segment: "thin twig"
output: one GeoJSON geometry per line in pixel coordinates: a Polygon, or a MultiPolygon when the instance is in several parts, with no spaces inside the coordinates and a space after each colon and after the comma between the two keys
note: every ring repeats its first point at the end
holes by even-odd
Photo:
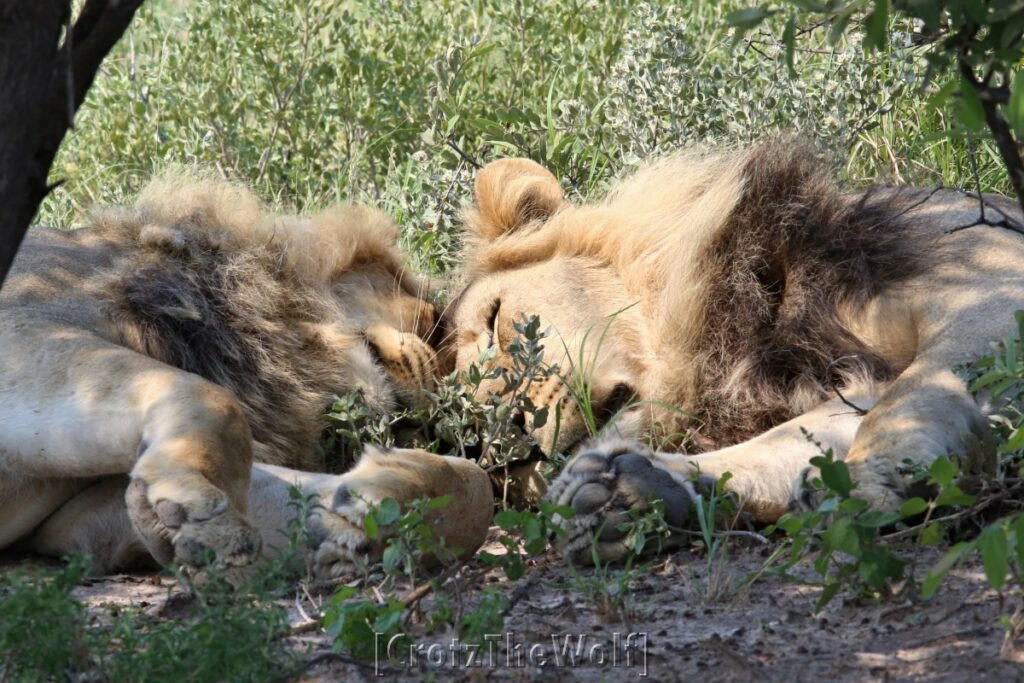
{"type": "Polygon", "coordinates": [[[979,205],[979,221],[982,223],[987,223],[985,211],[985,201],[983,197],[976,155],[976,151],[973,140],[973,136],[968,132],[967,140],[969,160],[971,168],[976,191],[978,195],[979,205]]]}
{"type": "Polygon", "coordinates": [[[445,141],[447,146],[451,148],[465,161],[470,164],[476,169],[480,170],[483,166],[471,157],[457,144],[449,138],[445,141]]]}
{"type": "Polygon", "coordinates": [[[841,401],[843,403],[854,410],[858,415],[862,416],[867,415],[868,411],[861,408],[850,401],[844,396],[840,390],[835,376],[831,374],[831,370],[839,363],[848,359],[854,359],[857,357],[850,355],[846,355],[838,358],[829,363],[826,371],[830,376],[831,387],[834,392],[841,401]]]}
{"type": "MultiPolygon", "coordinates": [[[[731,530],[717,530],[712,533],[716,537],[732,537],[752,539],[763,545],[771,544],[771,540],[765,536],[756,532],[744,530],[729,529],[731,530]]],[[[703,536],[702,532],[689,529],[683,529],[673,528],[673,533],[700,537],[703,536]]]]}
{"type": "MultiPolygon", "coordinates": [[[[995,503],[1021,491],[1024,486],[1024,481],[1019,481],[1005,490],[987,497],[970,507],[962,509],[948,515],[933,519],[932,523],[943,523],[974,515],[995,503]]],[[[880,536],[880,538],[889,541],[902,539],[912,536],[919,531],[919,524],[915,526],[880,536]]]]}
{"type": "Polygon", "coordinates": [[[979,204],[979,218],[973,223],[957,227],[945,232],[951,234],[972,227],[983,225],[993,227],[1001,227],[1024,235],[1024,227],[1012,220],[1007,214],[997,207],[989,205],[982,192],[980,177],[976,156],[976,151],[973,141],[973,136],[969,134],[967,138],[969,159],[976,193],[964,192],[966,196],[976,198],[979,204]],[[994,222],[987,217],[986,210],[987,206],[1001,215],[1003,219],[994,222]]]}
{"type": "Polygon", "coordinates": [[[894,219],[899,218],[903,216],[924,204],[928,201],[938,192],[944,188],[942,181],[938,181],[927,191],[923,197],[892,217],[894,219]]]}
{"type": "Polygon", "coordinates": [[[289,628],[289,629],[282,634],[282,637],[292,637],[306,633],[318,631],[323,625],[323,617],[318,617],[289,628]]]}
{"type": "Polygon", "coordinates": [[[964,195],[972,198],[981,197],[980,202],[990,210],[998,212],[1003,218],[995,222],[983,214],[975,221],[971,223],[955,227],[945,232],[945,234],[952,234],[967,229],[979,226],[997,227],[1002,228],[1024,235],[1024,226],[1012,219],[998,207],[990,203],[982,197],[970,192],[962,191],[964,195]]]}

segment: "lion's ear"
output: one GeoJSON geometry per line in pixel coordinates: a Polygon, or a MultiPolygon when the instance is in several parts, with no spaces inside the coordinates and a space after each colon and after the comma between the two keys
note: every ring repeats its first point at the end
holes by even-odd
{"type": "Polygon", "coordinates": [[[467,224],[481,239],[492,240],[531,221],[545,220],[566,204],[560,184],[550,172],[530,159],[512,158],[491,162],[478,173],[475,182],[476,211],[468,216],[467,224]]]}

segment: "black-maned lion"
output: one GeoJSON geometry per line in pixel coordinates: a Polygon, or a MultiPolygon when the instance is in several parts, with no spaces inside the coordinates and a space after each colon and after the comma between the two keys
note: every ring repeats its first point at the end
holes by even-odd
{"type": "MultiPolygon", "coordinates": [[[[501,364],[516,321],[535,313],[552,331],[547,360],[561,365],[559,375],[535,386],[530,399],[554,417],[531,432],[544,451],[566,451],[588,441],[588,423],[616,420],[610,436],[587,444],[553,484],[547,495],[576,509],[564,550],[588,558],[594,531],[604,528],[597,547],[605,559],[626,553],[615,521],[653,495],[665,500],[669,522],[682,524],[692,499],[694,475],[733,474],[727,485],[756,519],[772,522],[805,495],[809,458],[819,453],[802,429],[847,462],[859,484],[856,493],[878,507],[893,509],[907,493],[904,459],[926,465],[942,454],[982,456],[973,462],[992,463],[987,421],[953,368],[980,355],[1011,330],[1014,311],[1024,308],[1024,237],[1010,230],[977,225],[978,201],[959,193],[877,188],[857,195],[840,192],[827,169],[806,147],[785,139],[718,153],[682,153],[654,162],[614,188],[605,200],[577,207],[567,202],[557,180],[538,164],[517,158],[492,162],[476,178],[476,205],[467,215],[470,242],[465,267],[465,288],[446,317],[458,366],[465,367],[490,346],[501,364]],[[698,447],[652,452],[633,439],[655,425],[662,434],[688,434],[698,447]],[[585,385],[594,420],[583,416],[577,395],[585,385]]],[[[1021,219],[1010,201],[992,199],[993,209],[1021,219]]]]}
{"type": "Polygon", "coordinates": [[[309,518],[317,572],[330,577],[351,570],[356,557],[380,551],[367,540],[362,523],[367,504],[391,497],[403,503],[425,496],[453,495],[452,514],[443,514],[438,527],[450,545],[473,553],[489,527],[493,499],[487,476],[472,462],[409,450],[367,451],[350,472],[337,476],[315,473],[322,412],[336,394],[359,388],[370,406],[383,412],[433,386],[436,358],[425,340],[436,323],[433,307],[424,298],[423,284],[406,272],[392,221],[372,210],[349,205],[308,218],[267,214],[249,192],[229,183],[187,174],[169,175],[148,185],[133,208],[94,211],[87,228],[67,232],[40,228],[30,231],[0,296],[0,549],[19,542],[45,554],[89,553],[102,571],[128,566],[142,558],[193,563],[211,551],[225,565],[245,565],[281,540],[293,511],[288,504],[289,487],[295,482],[321,505],[309,518]]]}

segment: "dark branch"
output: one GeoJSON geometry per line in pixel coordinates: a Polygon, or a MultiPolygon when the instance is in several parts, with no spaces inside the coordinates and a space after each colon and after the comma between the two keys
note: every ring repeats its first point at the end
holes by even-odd
{"type": "Polygon", "coordinates": [[[0,215],[0,287],[6,277],[18,248],[42,201],[54,185],[48,183],[48,175],[57,151],[88,91],[103,60],[123,34],[143,0],[86,0],[76,22],[69,28],[70,0],[33,0],[22,2],[0,0],[0,161],[0,203],[5,209],[0,215]]]}
{"type": "Polygon", "coordinates": [[[1019,147],[1009,124],[1000,111],[994,92],[998,90],[978,80],[971,66],[962,55],[958,59],[960,73],[980,98],[987,126],[992,134],[1001,157],[1007,169],[1011,185],[1024,211],[1024,161],[1021,157],[1019,147]]]}
{"type": "Polygon", "coordinates": [[[103,60],[128,28],[136,12],[145,0],[87,0],[79,16],[72,29],[71,37],[74,46],[72,66],[74,81],[74,102],[76,111],[84,100],[88,90],[91,86],[103,60]]]}

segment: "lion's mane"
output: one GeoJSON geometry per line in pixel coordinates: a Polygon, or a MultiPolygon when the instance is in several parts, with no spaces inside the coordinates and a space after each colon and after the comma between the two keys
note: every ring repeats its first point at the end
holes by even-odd
{"type": "MultiPolygon", "coordinates": [[[[151,181],[131,209],[104,209],[91,216],[91,225],[113,241],[130,245],[108,278],[109,311],[124,345],[166,363],[203,377],[231,391],[243,405],[252,428],[257,460],[312,469],[323,465],[314,459],[320,417],[334,395],[356,387],[359,380],[374,373],[359,372],[360,320],[330,288],[347,271],[362,266],[384,269],[397,286],[415,296],[423,286],[405,271],[403,255],[395,246],[397,229],[385,215],[358,205],[343,206],[310,218],[269,214],[249,191],[233,183],[179,171],[151,181]]],[[[373,288],[356,286],[350,297],[373,297],[373,288]]]]}
{"type": "Polygon", "coordinates": [[[702,425],[698,433],[707,448],[739,442],[811,408],[849,379],[890,380],[897,371],[852,334],[847,316],[881,291],[899,285],[926,268],[935,246],[912,230],[906,215],[925,198],[920,191],[878,187],[854,194],[845,193],[834,183],[832,169],[812,148],[791,138],[780,138],[747,149],[713,153],[685,151],[652,163],[612,189],[605,200],[576,208],[529,186],[529,177],[485,192],[514,193],[526,199],[492,196],[466,214],[471,236],[466,269],[468,281],[494,272],[514,269],[559,256],[587,256],[612,267],[651,324],[649,341],[662,371],[661,399],[684,409],[702,425]],[[518,207],[524,223],[514,230],[502,231],[493,227],[512,220],[492,213],[491,207],[518,207]]]}

